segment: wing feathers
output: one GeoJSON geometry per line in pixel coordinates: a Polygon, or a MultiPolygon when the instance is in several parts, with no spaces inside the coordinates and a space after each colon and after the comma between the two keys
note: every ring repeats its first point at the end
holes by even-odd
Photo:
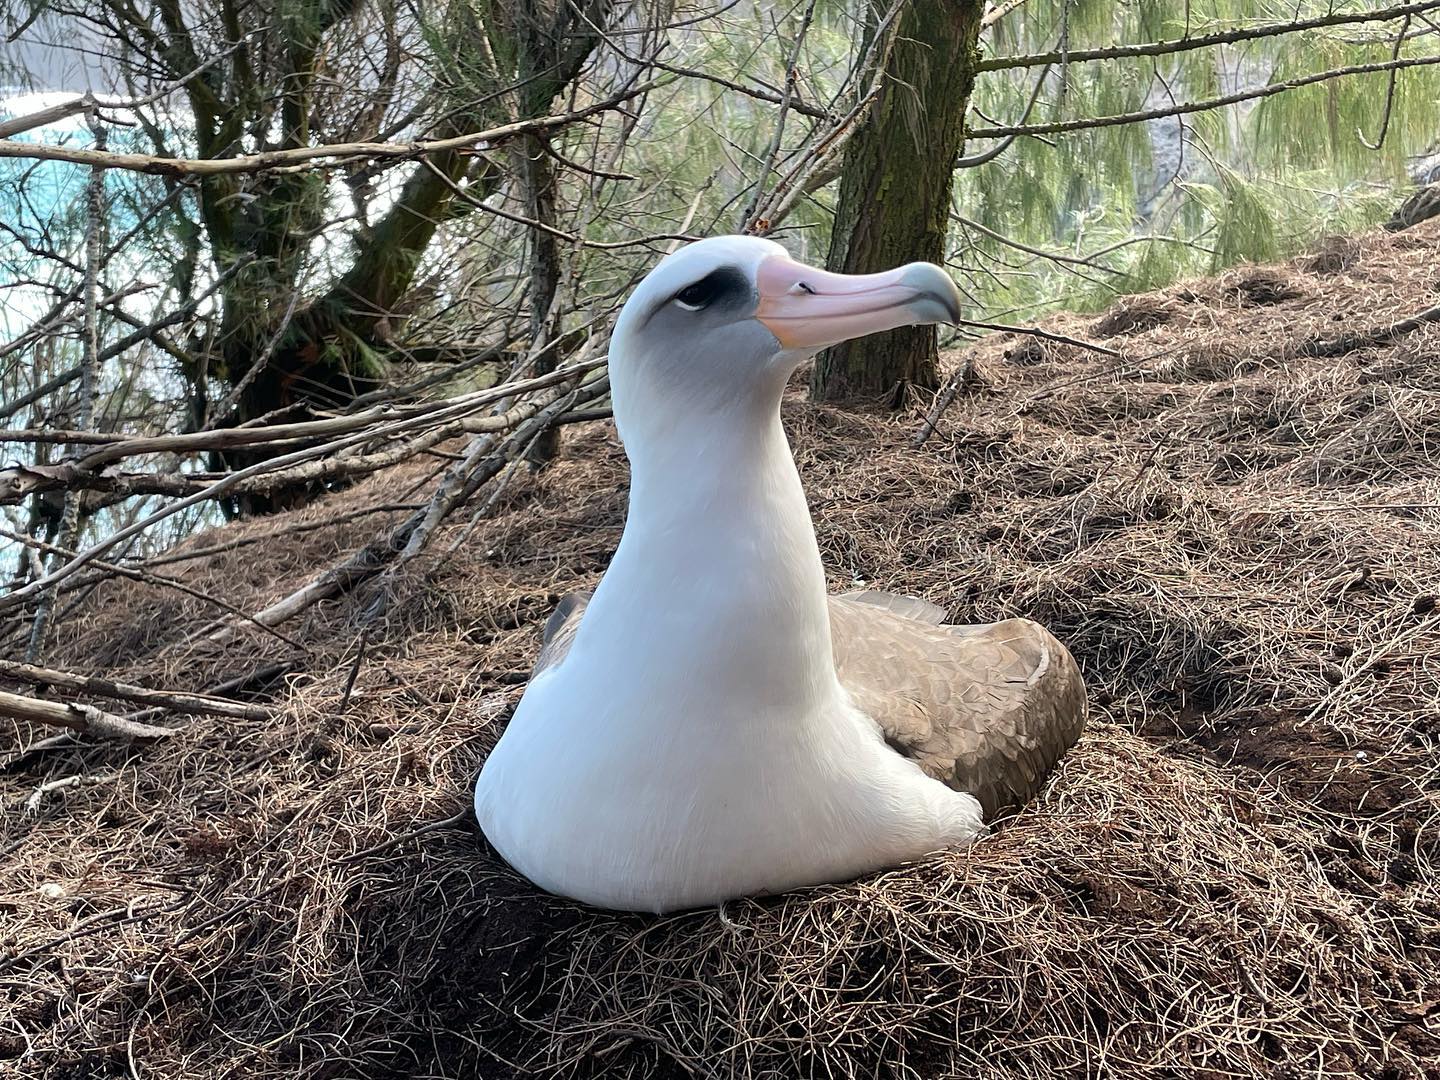
{"type": "MultiPolygon", "coordinates": [[[[1062,644],[1040,626],[1023,618],[976,626],[938,626],[944,610],[923,600],[870,591],[829,598],[837,675],[857,705],[879,725],[888,743],[934,777],[978,798],[988,819],[1001,810],[1027,802],[1082,731],[1085,719],[1085,690],[1076,663],[1062,644]]],[[[534,675],[564,661],[591,595],[572,593],[564,596],[546,623],[543,646],[534,675]]]]}
{"type": "Polygon", "coordinates": [[[858,590],[841,594],[843,599],[876,606],[889,611],[894,614],[928,624],[942,624],[947,613],[942,607],[919,598],[900,595],[874,590],[858,590]]]}
{"type": "Polygon", "coordinates": [[[978,797],[988,817],[1031,798],[1064,752],[1077,740],[1085,720],[1085,695],[1080,673],[1068,651],[1042,627],[1025,619],[961,628],[929,625],[834,596],[831,611],[837,673],[857,705],[879,724],[888,741],[931,775],[978,797]]]}

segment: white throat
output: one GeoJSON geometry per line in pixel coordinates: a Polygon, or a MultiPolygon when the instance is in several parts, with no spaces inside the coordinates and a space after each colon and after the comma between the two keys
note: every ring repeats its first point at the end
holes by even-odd
{"type": "Polygon", "coordinates": [[[575,649],[606,648],[614,651],[613,664],[652,687],[680,676],[693,694],[717,695],[772,716],[789,713],[798,721],[830,702],[838,689],[834,671],[824,574],[803,489],[782,427],[778,395],[733,402],[720,413],[679,417],[632,432],[626,446],[633,466],[629,513],[621,544],[581,626],[575,649]]]}

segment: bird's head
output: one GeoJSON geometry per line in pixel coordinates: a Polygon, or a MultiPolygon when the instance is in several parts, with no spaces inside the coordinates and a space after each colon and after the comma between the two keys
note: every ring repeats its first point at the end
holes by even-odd
{"type": "Polygon", "coordinates": [[[848,275],[819,270],[796,261],[776,242],[748,236],[721,236],[695,242],[665,257],[640,283],[622,309],[611,342],[611,369],[616,414],[622,433],[641,422],[638,413],[666,407],[683,415],[686,405],[707,409],[773,407],[794,367],[828,345],[903,326],[956,322],[960,316],[960,294],[954,282],[937,265],[916,262],[877,274],[848,275]]]}

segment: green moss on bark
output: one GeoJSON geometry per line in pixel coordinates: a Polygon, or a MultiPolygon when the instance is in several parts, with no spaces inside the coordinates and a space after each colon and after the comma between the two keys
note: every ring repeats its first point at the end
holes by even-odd
{"type": "MultiPolygon", "coordinates": [[[[901,16],[878,98],[868,117],[847,144],[830,251],[830,269],[847,273],[871,273],[913,261],[943,262],[954,164],[964,145],[964,121],[975,79],[983,3],[978,0],[916,0],[901,16]]],[[[818,357],[812,377],[811,396],[819,401],[870,398],[891,393],[899,384],[933,388],[938,385],[936,332],[931,326],[905,329],[841,344],[818,357]]]]}

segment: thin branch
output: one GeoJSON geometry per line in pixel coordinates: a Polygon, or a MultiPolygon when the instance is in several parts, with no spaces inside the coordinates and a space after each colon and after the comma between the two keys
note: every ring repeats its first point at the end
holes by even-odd
{"type": "MultiPolygon", "coordinates": [[[[255,260],[249,255],[236,260],[200,294],[188,300],[174,311],[117,340],[98,353],[95,363],[102,364],[122,354],[141,342],[152,338],[161,331],[186,319],[211,295],[217,291],[228,279],[255,260]]],[[[83,363],[63,371],[40,386],[10,402],[0,404],[0,420],[7,419],[15,413],[57,389],[81,377],[85,369],[83,363]]]]}
{"type": "MultiPolygon", "coordinates": [[[[958,158],[955,164],[956,169],[976,167],[995,159],[1005,152],[1017,139],[1019,135],[1011,135],[990,149],[979,154],[958,158]]],[[[1036,80],[1030,96],[1018,122],[1025,125],[1041,93],[1052,66],[1047,63],[1036,80]]]]}
{"type": "Polygon", "coordinates": [[[267,707],[200,694],[153,689],[67,671],[0,659],[0,676],[42,687],[53,687],[94,696],[125,700],[176,711],[251,720],[265,720],[274,717],[274,711],[267,707]]]}
{"type": "Polygon", "coordinates": [[[357,142],[288,148],[229,158],[166,158],[143,154],[102,152],[78,147],[0,140],[0,157],[64,161],[79,164],[175,177],[220,175],[263,172],[280,169],[294,171],[329,167],[345,159],[408,159],[455,150],[487,150],[525,133],[551,131],[608,111],[664,83],[654,79],[590,105],[565,113],[515,122],[477,132],[441,139],[403,143],[357,142]]]}
{"type": "MultiPolygon", "coordinates": [[[[1358,126],[1355,133],[1362,144],[1374,152],[1380,150],[1386,139],[1391,120],[1398,77],[1398,71],[1392,71],[1388,77],[1387,91],[1378,132],[1374,144],[1368,140],[1358,126]]],[[[1411,22],[1411,16],[1407,15],[1403,20],[1395,38],[1392,50],[1392,60],[1397,59],[1406,38],[1406,34],[1411,22]]]]}
{"type": "Polygon", "coordinates": [[[1114,358],[1122,358],[1123,354],[1114,349],[1081,339],[1036,328],[966,319],[960,319],[958,324],[996,331],[1031,336],[1096,352],[1114,358]]]}
{"type": "Polygon", "coordinates": [[[297,306],[301,290],[297,283],[292,289],[283,317],[258,355],[251,362],[245,373],[234,385],[207,418],[206,426],[210,427],[229,418],[234,409],[247,389],[267,367],[290,325],[297,306]]]}
{"type": "Polygon", "coordinates": [[[1094,256],[1084,257],[1070,256],[1033,247],[1015,240],[985,226],[978,222],[960,215],[951,215],[959,222],[1009,247],[1034,256],[1055,262],[1080,266],[1105,272],[1118,276],[1124,276],[1123,272],[1093,261],[1094,256]]]}
{"type": "MultiPolygon", "coordinates": [[[[651,67],[680,76],[710,82],[740,94],[775,105],[781,105],[784,95],[744,85],[707,72],[676,66],[658,60],[646,61],[651,67]]],[[[789,106],[791,110],[814,119],[829,120],[833,117],[823,107],[810,104],[797,95],[792,95],[789,106]]]]}
{"type": "MultiPolygon", "coordinates": [[[[242,619],[249,619],[248,614],[226,601],[203,592],[177,579],[137,568],[95,559],[94,566],[107,575],[113,575],[156,587],[172,589],[242,619]]],[[[0,528],[0,537],[25,546],[35,551],[42,551],[68,559],[74,559],[77,554],[74,550],[48,543],[23,534],[0,528]]],[[[309,652],[304,645],[284,634],[261,625],[260,629],[268,631],[279,640],[303,652],[309,652]]]]}
{"type": "Polygon", "coordinates": [[[1053,51],[1036,54],[1003,56],[980,60],[976,71],[1010,70],[1064,62],[1071,63],[1108,60],[1131,57],[1165,55],[1339,25],[1386,21],[1440,8],[1440,0],[1423,0],[1419,2],[1387,8],[1356,12],[1333,13],[1305,20],[1229,30],[1200,36],[1083,50],[1053,51]]]}
{"type": "MultiPolygon", "coordinates": [[[[219,451],[253,446],[292,443],[356,432],[376,426],[371,435],[392,434],[405,429],[395,422],[418,421],[420,425],[461,417],[503,398],[556,385],[605,363],[604,356],[568,366],[551,373],[437,401],[405,406],[378,405],[362,411],[321,420],[257,427],[238,427],[180,434],[99,439],[105,446],[72,463],[38,468],[20,466],[0,471],[0,504],[15,502],[37,488],[26,485],[41,484],[53,488],[84,482],[80,477],[98,473],[104,466],[131,457],[151,454],[219,451]],[[392,425],[383,429],[376,425],[392,425]]],[[[176,477],[181,483],[151,494],[163,494],[193,490],[195,477],[176,477]]],[[[11,431],[1,441],[42,441],[25,431],[11,431]]],[[[111,476],[109,482],[120,482],[124,476],[111,476]]]]}
{"type": "Polygon", "coordinates": [[[981,23],[982,31],[994,25],[1011,13],[1024,5],[1028,0],[1008,0],[1008,2],[992,5],[982,18],[981,23]]]}
{"type": "Polygon", "coordinates": [[[1092,118],[1008,127],[971,128],[967,134],[973,138],[1003,138],[1015,135],[1034,136],[1115,126],[1204,111],[1270,96],[1298,88],[1344,77],[1440,64],[1440,55],[1342,67],[1269,85],[1256,90],[1241,92],[1199,102],[1190,102],[1177,106],[1092,118]]]}

